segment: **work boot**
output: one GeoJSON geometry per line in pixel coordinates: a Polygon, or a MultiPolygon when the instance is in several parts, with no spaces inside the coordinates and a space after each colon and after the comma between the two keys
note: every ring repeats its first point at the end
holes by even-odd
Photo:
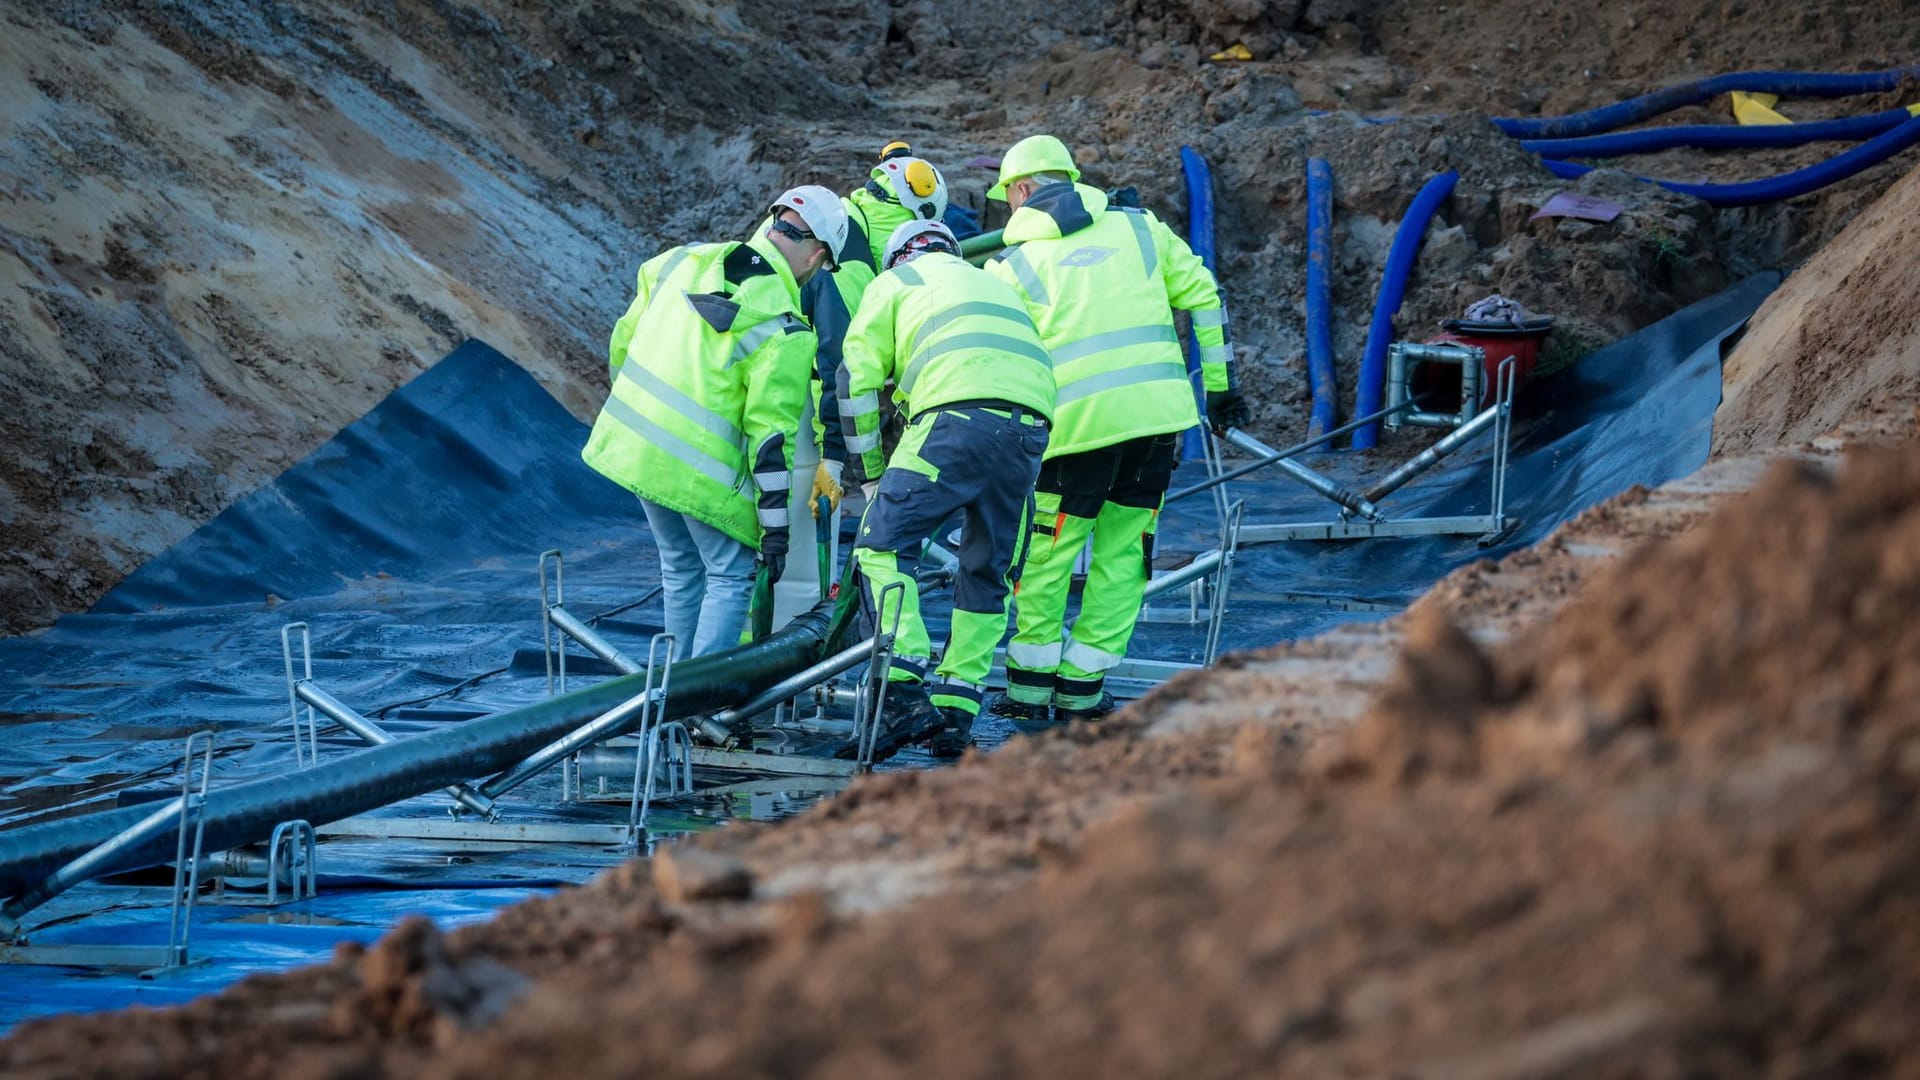
{"type": "Polygon", "coordinates": [[[1009,720],[1014,728],[1024,734],[1037,734],[1053,725],[1052,705],[1045,703],[1030,703],[1018,701],[1003,693],[988,706],[990,714],[1009,720]]]}
{"type": "MultiPolygon", "coordinates": [[[[941,729],[945,724],[940,712],[932,703],[923,684],[916,681],[895,681],[888,686],[879,731],[875,739],[873,761],[877,763],[886,760],[905,747],[941,729]]],[[[858,759],[859,743],[857,738],[836,751],[836,759],[849,760],[858,759]]]]}
{"type": "Polygon", "coordinates": [[[1086,722],[1097,721],[1118,710],[1118,705],[1112,694],[1103,691],[1100,699],[1093,705],[1081,709],[1055,708],[1055,720],[1059,723],[1086,722]]]}
{"type": "Polygon", "coordinates": [[[975,717],[963,709],[955,707],[940,707],[938,711],[943,721],[942,727],[934,733],[929,742],[929,750],[933,757],[947,759],[960,757],[971,743],[971,731],[975,717]]]}

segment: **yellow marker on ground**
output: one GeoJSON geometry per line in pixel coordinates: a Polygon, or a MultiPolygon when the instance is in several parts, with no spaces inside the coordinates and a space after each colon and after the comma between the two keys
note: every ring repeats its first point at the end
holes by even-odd
{"type": "Polygon", "coordinates": [[[1773,94],[1732,91],[1730,95],[1733,113],[1738,123],[1745,126],[1789,124],[1793,122],[1772,108],[1779,101],[1778,96],[1773,94]]]}

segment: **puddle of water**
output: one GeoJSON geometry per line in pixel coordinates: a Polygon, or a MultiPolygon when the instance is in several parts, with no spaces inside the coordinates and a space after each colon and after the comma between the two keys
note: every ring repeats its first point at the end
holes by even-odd
{"type": "Polygon", "coordinates": [[[246,924],[300,926],[357,926],[370,924],[324,915],[300,912],[262,911],[220,920],[222,924],[246,924]]]}

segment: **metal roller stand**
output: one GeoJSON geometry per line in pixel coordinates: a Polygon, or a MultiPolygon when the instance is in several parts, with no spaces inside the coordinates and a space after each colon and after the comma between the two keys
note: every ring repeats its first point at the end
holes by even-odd
{"type": "Polygon", "coordinates": [[[668,788],[660,797],[669,798],[692,793],[694,789],[692,766],[693,745],[691,735],[683,723],[675,721],[654,727],[649,737],[636,750],[636,767],[635,778],[638,783],[643,762],[645,774],[644,788],[636,787],[628,824],[627,845],[637,850],[644,835],[646,819],[654,798],[659,771],[654,765],[663,762],[667,765],[668,788]],[[674,748],[680,749],[679,770],[674,770],[674,748]]]}
{"type": "Polygon", "coordinates": [[[1212,590],[1210,614],[1203,661],[1204,665],[1211,666],[1217,657],[1231,581],[1232,569],[1238,545],[1240,526],[1244,509],[1244,501],[1235,501],[1226,514],[1223,542],[1212,590]]]}
{"type": "Polygon", "coordinates": [[[281,878],[281,852],[285,852],[285,876],[290,888],[290,903],[318,896],[317,879],[317,836],[311,824],[304,820],[293,820],[277,826],[271,835],[268,847],[268,888],[266,904],[276,906],[280,903],[278,889],[281,878]],[[300,872],[300,852],[305,853],[304,874],[300,872]]]}

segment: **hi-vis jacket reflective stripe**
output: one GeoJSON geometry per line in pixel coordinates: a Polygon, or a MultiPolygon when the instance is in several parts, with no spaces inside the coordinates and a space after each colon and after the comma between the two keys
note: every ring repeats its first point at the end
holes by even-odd
{"type": "Polygon", "coordinates": [[[1083,184],[1056,183],[1043,187],[1011,217],[1004,234],[1009,247],[986,268],[1020,292],[1052,359],[1057,387],[1056,410],[1047,458],[1087,451],[1143,436],[1184,430],[1198,423],[1198,413],[1173,322],[1172,307],[1191,312],[1208,391],[1229,388],[1226,322],[1214,276],[1186,243],[1148,211],[1109,207],[1105,193],[1083,184]]]}
{"type": "Polygon", "coordinates": [[[956,256],[937,252],[922,255],[879,275],[869,287],[847,335],[838,382],[842,395],[840,411],[857,480],[878,478],[882,470],[878,396],[890,377],[895,382],[895,398],[909,417],[955,402],[991,399],[1025,407],[1050,418],[1054,412],[1055,388],[1048,356],[1018,293],[956,256]]]}
{"type": "Polygon", "coordinates": [[[613,386],[581,455],[589,466],[645,499],[705,522],[750,546],[758,547],[763,529],[785,528],[793,446],[814,360],[815,336],[797,314],[798,288],[783,257],[762,235],[747,242],[693,245],[665,251],[640,267],[635,300],[616,326],[609,345],[613,386]]]}

